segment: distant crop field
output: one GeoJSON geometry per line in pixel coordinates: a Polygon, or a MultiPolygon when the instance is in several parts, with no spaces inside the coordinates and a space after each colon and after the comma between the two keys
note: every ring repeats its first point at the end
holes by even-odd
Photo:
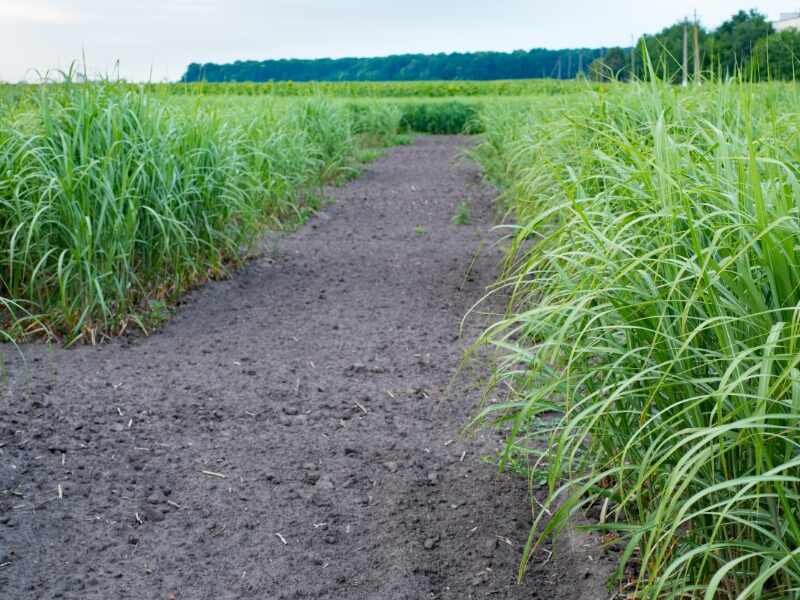
{"type": "Polygon", "coordinates": [[[300,96],[319,95],[347,97],[407,97],[430,98],[479,96],[509,96],[548,95],[570,93],[579,91],[588,85],[597,86],[602,84],[571,81],[545,80],[531,80],[481,81],[401,82],[331,82],[307,83],[285,82],[263,83],[210,83],[166,84],[168,93],[187,94],[204,94],[300,96]]]}
{"type": "MultiPolygon", "coordinates": [[[[214,95],[231,96],[271,96],[290,97],[321,96],[367,98],[434,98],[492,96],[560,95],[584,91],[588,88],[599,89],[606,84],[581,80],[532,79],[527,80],[475,81],[368,82],[316,82],[220,83],[157,83],[144,85],[148,93],[210,96],[214,95]]],[[[0,85],[0,90],[10,93],[14,90],[20,91],[34,86],[25,84],[13,85],[0,85]]],[[[131,84],[131,88],[138,89],[138,85],[131,84]]]]}

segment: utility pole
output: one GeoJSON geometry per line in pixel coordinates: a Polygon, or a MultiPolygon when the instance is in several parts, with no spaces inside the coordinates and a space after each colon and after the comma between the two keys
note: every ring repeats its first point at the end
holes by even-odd
{"type": "Polygon", "coordinates": [[[693,32],[694,44],[694,80],[696,85],[701,85],[702,81],[701,66],[700,60],[701,58],[700,54],[699,33],[699,27],[697,15],[697,11],[695,9],[694,18],[694,28],[693,32]]]}
{"type": "Polygon", "coordinates": [[[683,38],[683,52],[682,75],[682,86],[686,87],[688,84],[688,19],[684,19],[683,38]]]}

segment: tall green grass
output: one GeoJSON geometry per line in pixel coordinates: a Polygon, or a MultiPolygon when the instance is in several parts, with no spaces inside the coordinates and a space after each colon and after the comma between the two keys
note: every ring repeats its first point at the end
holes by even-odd
{"type": "Polygon", "coordinates": [[[376,146],[392,145],[401,140],[401,136],[403,112],[395,102],[351,102],[347,104],[353,123],[353,130],[356,135],[364,137],[369,145],[376,146]]]}
{"type": "Polygon", "coordinates": [[[500,286],[510,294],[509,314],[486,332],[481,341],[498,348],[498,365],[492,383],[501,400],[485,404],[478,419],[509,428],[502,464],[514,461],[547,471],[547,499],[535,519],[521,569],[522,575],[537,545],[561,531],[574,513],[597,505],[598,529],[623,548],[617,586],[635,598],[800,598],[800,187],[800,98],[796,85],[714,84],[683,90],[655,82],[618,86],[540,103],[526,110],[496,110],[485,113],[486,140],[478,154],[489,172],[506,186],[505,201],[510,215],[508,268],[500,286]]]}
{"type": "Polygon", "coordinates": [[[284,106],[262,101],[258,107],[239,105],[213,106],[196,99],[171,104],[146,93],[111,84],[74,85],[43,85],[33,98],[6,104],[0,120],[0,299],[0,327],[7,337],[20,338],[32,335],[95,341],[104,334],[114,334],[135,323],[144,328],[152,305],[172,301],[183,291],[221,273],[243,260],[263,226],[277,223],[298,211],[303,195],[349,171],[356,151],[351,118],[343,106],[324,99],[303,99],[284,106]]]}
{"type": "Polygon", "coordinates": [[[482,104],[471,101],[449,100],[436,102],[422,102],[418,101],[401,103],[402,113],[401,124],[406,130],[437,134],[447,134],[478,133],[480,129],[479,115],[482,109],[482,104]]]}
{"type": "Polygon", "coordinates": [[[262,229],[308,214],[304,201],[319,196],[321,186],[355,174],[357,159],[375,154],[363,151],[363,146],[385,146],[404,141],[408,132],[461,133],[477,113],[477,104],[460,101],[338,99],[322,97],[296,98],[178,95],[162,85],[137,87],[121,83],[75,83],[0,87],[0,332],[3,338],[21,339],[30,336],[94,342],[134,325],[147,329],[150,314],[159,314],[186,289],[227,272],[247,256],[262,229]]]}

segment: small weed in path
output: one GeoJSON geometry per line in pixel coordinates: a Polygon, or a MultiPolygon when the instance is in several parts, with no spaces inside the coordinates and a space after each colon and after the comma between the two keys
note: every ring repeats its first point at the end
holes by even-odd
{"type": "Polygon", "coordinates": [[[459,205],[456,213],[452,219],[452,223],[456,225],[468,225],[470,221],[470,215],[469,206],[466,201],[462,201],[459,205]]]}

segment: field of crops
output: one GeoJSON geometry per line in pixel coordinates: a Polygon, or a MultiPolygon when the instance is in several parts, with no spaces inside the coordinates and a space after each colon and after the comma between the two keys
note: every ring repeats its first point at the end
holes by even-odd
{"type": "Polygon", "coordinates": [[[479,153],[486,170],[505,187],[504,202],[511,223],[509,256],[502,288],[512,295],[508,316],[487,332],[483,341],[499,349],[494,384],[502,400],[487,404],[480,418],[511,426],[502,462],[545,473],[549,494],[530,537],[525,562],[539,543],[565,527],[571,514],[591,507],[608,542],[621,547],[621,587],[644,598],[797,598],[800,588],[800,276],[799,168],[800,108],[796,85],[711,84],[686,90],[656,83],[643,83],[533,103],[528,110],[496,110],[485,114],[486,140],[479,153]]]}
{"type": "Polygon", "coordinates": [[[178,85],[76,84],[0,87],[0,331],[6,339],[46,338],[90,343],[135,326],[148,330],[183,292],[242,264],[266,228],[284,228],[301,221],[321,204],[324,186],[350,178],[379,147],[405,142],[412,133],[483,133],[483,142],[474,153],[488,176],[502,188],[508,259],[497,292],[511,294],[507,316],[487,331],[480,342],[496,348],[496,368],[477,425],[498,424],[509,432],[501,464],[546,480],[548,495],[531,532],[520,574],[543,541],[560,532],[580,510],[595,514],[608,543],[620,548],[619,588],[643,598],[800,598],[800,265],[800,102],[795,84],[716,83],[684,89],[656,82],[606,85],[546,82],[383,84],[206,84],[178,85]]]}
{"type": "MultiPolygon", "coordinates": [[[[165,96],[173,95],[206,97],[211,96],[260,96],[283,97],[311,97],[324,96],[340,98],[415,98],[420,99],[466,97],[516,97],[558,95],[579,93],[588,88],[601,89],[605,84],[583,81],[578,85],[573,81],[538,79],[493,81],[420,81],[398,82],[303,82],[281,81],[265,83],[234,82],[226,83],[154,83],[145,85],[117,83],[117,87],[126,87],[131,90],[144,89],[147,93],[165,96]]],[[[0,84],[0,95],[27,93],[38,86],[25,84],[0,84]]]]}
{"type": "Polygon", "coordinates": [[[3,309],[0,328],[5,338],[20,339],[35,336],[94,342],[104,335],[118,333],[133,325],[144,328],[184,291],[222,273],[243,260],[265,226],[280,227],[303,218],[320,203],[322,186],[356,174],[359,161],[375,154],[369,149],[401,142],[407,132],[456,133],[478,126],[479,102],[455,99],[378,101],[368,99],[244,97],[231,88],[232,93],[177,95],[163,89],[142,90],[125,84],[62,84],[37,87],[5,86],[0,102],[0,233],[3,309]]]}
{"type": "Polygon", "coordinates": [[[579,86],[572,81],[532,79],[528,80],[483,81],[347,82],[327,82],[307,83],[285,82],[257,83],[224,83],[157,84],[147,87],[152,90],[171,94],[192,95],[238,95],[309,96],[361,97],[374,98],[413,98],[490,97],[522,97],[534,95],[557,95],[579,93],[588,86],[600,88],[602,84],[584,82],[579,86]]]}

